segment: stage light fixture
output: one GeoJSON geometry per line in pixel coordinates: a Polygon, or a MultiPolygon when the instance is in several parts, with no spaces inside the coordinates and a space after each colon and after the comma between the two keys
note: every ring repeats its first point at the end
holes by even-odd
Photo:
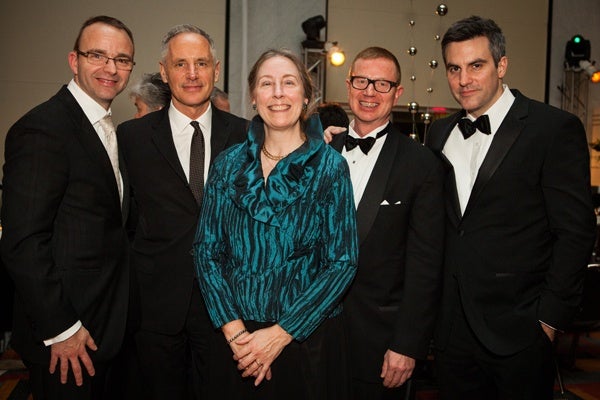
{"type": "Polygon", "coordinates": [[[324,49],[327,53],[327,57],[330,63],[334,66],[340,66],[344,64],[346,58],[343,50],[338,46],[338,41],[332,42],[326,42],[324,45],[324,49]]]}
{"type": "Polygon", "coordinates": [[[320,31],[326,27],[326,22],[323,16],[318,15],[305,20],[301,25],[304,33],[306,34],[306,39],[302,43],[303,48],[323,49],[325,42],[320,40],[320,31]]]}
{"type": "Polygon", "coordinates": [[[590,60],[582,60],[579,62],[579,66],[590,78],[591,82],[595,83],[599,83],[600,81],[600,72],[596,67],[594,63],[589,61],[590,60]]]}
{"type": "Polygon", "coordinates": [[[590,41],[584,38],[581,34],[576,34],[567,42],[565,54],[565,60],[566,66],[575,68],[579,68],[579,62],[583,60],[590,60],[591,50],[590,41]]]}

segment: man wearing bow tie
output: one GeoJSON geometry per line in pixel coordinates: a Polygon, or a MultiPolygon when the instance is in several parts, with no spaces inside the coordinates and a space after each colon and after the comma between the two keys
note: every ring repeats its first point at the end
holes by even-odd
{"type": "Polygon", "coordinates": [[[471,17],[452,24],[442,40],[442,48],[450,91],[464,110],[432,124],[426,143],[445,161],[448,173],[445,187],[446,233],[442,307],[435,334],[436,362],[444,399],[551,399],[554,379],[552,344],[556,330],[565,329],[576,311],[581,298],[583,272],[591,254],[595,225],[590,192],[589,155],[583,126],[577,117],[528,98],[502,84],[508,65],[503,34],[493,20],[471,17]]]}
{"type": "Polygon", "coordinates": [[[438,206],[443,190],[443,167],[430,151],[400,132],[390,122],[392,109],[402,93],[400,66],[395,56],[386,49],[371,47],[360,52],[353,61],[346,83],[348,88],[349,104],[354,117],[347,132],[335,136],[331,144],[348,160],[354,192],[360,243],[358,273],[344,301],[345,320],[348,328],[348,359],[352,376],[352,390],[354,399],[376,399],[399,398],[401,387],[411,375],[417,359],[426,358],[438,304],[440,288],[444,209],[438,206]]]}

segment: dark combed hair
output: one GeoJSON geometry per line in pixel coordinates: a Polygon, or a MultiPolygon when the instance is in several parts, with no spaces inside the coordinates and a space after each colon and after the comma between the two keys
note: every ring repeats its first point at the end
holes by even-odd
{"type": "Polygon", "coordinates": [[[317,107],[317,111],[323,128],[326,128],[330,126],[347,127],[349,126],[349,118],[347,113],[339,103],[331,102],[327,103],[323,103],[317,107]]]}
{"type": "Polygon", "coordinates": [[[501,58],[505,56],[505,51],[506,41],[501,29],[493,20],[484,18],[477,16],[472,16],[458,21],[452,24],[444,35],[441,43],[444,60],[446,62],[446,47],[451,43],[456,42],[460,42],[473,39],[479,37],[486,37],[489,42],[489,48],[496,66],[501,58]]]}
{"type": "Polygon", "coordinates": [[[96,23],[100,23],[108,25],[113,27],[117,29],[125,31],[133,45],[134,41],[133,35],[131,31],[124,23],[117,19],[113,17],[102,15],[88,18],[82,25],[75,42],[73,50],[80,50],[79,47],[80,42],[83,31],[89,26],[96,23]]]}

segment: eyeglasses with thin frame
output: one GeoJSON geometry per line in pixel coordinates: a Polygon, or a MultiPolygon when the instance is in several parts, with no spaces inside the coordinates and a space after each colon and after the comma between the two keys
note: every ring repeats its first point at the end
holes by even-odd
{"type": "Polygon", "coordinates": [[[387,80],[380,79],[374,80],[364,77],[360,76],[350,76],[350,82],[352,87],[359,90],[366,90],[369,84],[373,84],[373,88],[378,92],[382,93],[386,93],[390,92],[393,87],[397,87],[400,83],[387,80]]]}
{"type": "Polygon", "coordinates": [[[86,58],[90,64],[99,66],[101,65],[105,65],[111,60],[113,61],[117,69],[127,71],[131,71],[136,63],[129,58],[125,57],[116,57],[112,58],[105,55],[94,52],[83,52],[79,50],[76,50],[77,54],[82,56],[86,58]]]}

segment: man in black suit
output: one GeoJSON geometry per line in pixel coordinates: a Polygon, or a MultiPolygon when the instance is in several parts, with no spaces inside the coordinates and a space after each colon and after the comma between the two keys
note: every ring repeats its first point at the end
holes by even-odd
{"type": "Polygon", "coordinates": [[[595,223],[591,201],[589,159],[586,137],[581,121],[573,115],[527,98],[502,83],[508,67],[503,33],[493,20],[471,17],[454,23],[443,37],[442,48],[450,91],[464,110],[432,124],[427,142],[430,147],[440,155],[448,170],[445,192],[445,204],[447,213],[443,295],[441,313],[435,335],[436,359],[444,399],[551,399],[554,377],[551,343],[556,331],[567,327],[580,302],[584,272],[593,246],[595,223]]]}
{"type": "Polygon", "coordinates": [[[443,191],[443,169],[440,162],[429,150],[400,132],[390,122],[392,108],[402,93],[400,66],[395,56],[386,49],[373,46],[360,52],[353,61],[347,81],[349,104],[354,116],[347,133],[337,134],[331,143],[348,160],[354,191],[360,247],[357,274],[344,301],[344,316],[348,333],[348,359],[352,376],[353,399],[399,399],[400,386],[411,376],[416,360],[427,356],[437,309],[440,289],[444,210],[438,205],[443,191]]]}
{"type": "MultiPolygon", "coordinates": [[[[161,110],[122,124],[118,128],[119,141],[130,175],[131,190],[137,212],[137,221],[133,243],[132,266],[135,270],[139,287],[141,315],[140,329],[136,336],[142,371],[152,399],[186,399],[186,388],[190,388],[189,370],[190,358],[197,371],[193,371],[192,380],[205,375],[208,342],[215,333],[206,312],[194,271],[191,251],[200,210],[203,182],[206,178],[210,163],[223,149],[246,139],[246,121],[211,106],[210,95],[220,71],[212,39],[203,30],[191,25],[180,25],[171,29],[164,37],[160,70],[163,80],[169,84],[172,95],[170,105],[161,110]],[[197,139],[203,139],[203,159],[198,166],[197,139]]],[[[198,390],[202,386],[195,382],[194,389],[198,390]]]]}
{"type": "Polygon", "coordinates": [[[13,343],[29,369],[34,398],[53,399],[83,399],[103,397],[104,382],[110,361],[119,349],[124,333],[128,300],[128,242],[124,222],[127,217],[128,203],[127,175],[118,157],[117,142],[110,118],[112,101],[126,86],[133,66],[134,47],[132,33],[122,22],[110,17],[100,16],[86,20],[67,59],[75,77],[51,99],[30,111],[9,130],[6,140],[2,215],[3,233],[1,243],[3,260],[16,285],[13,343]]]}

